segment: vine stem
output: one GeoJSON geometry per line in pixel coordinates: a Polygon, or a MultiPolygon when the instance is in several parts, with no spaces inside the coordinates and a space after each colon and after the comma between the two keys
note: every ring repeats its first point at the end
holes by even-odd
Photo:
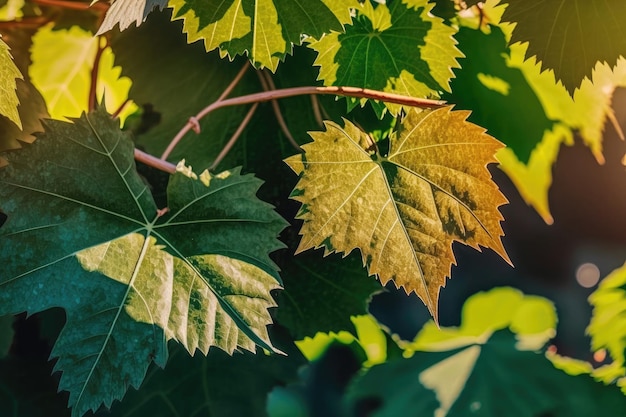
{"type": "Polygon", "coordinates": [[[147,165],[167,173],[172,174],[176,173],[176,166],[173,164],[164,160],[158,158],[136,148],[134,150],[134,159],[147,165]]]}
{"type": "Polygon", "coordinates": [[[414,107],[433,108],[438,108],[445,105],[446,101],[418,98],[363,88],[344,86],[305,86],[265,91],[222,100],[219,99],[203,109],[189,120],[185,126],[181,129],[170,143],[168,147],[161,157],[161,159],[165,159],[169,156],[171,152],[180,141],[190,130],[197,129],[198,125],[198,121],[213,111],[224,107],[263,102],[301,95],[311,95],[320,94],[335,95],[371,99],[414,107]]]}

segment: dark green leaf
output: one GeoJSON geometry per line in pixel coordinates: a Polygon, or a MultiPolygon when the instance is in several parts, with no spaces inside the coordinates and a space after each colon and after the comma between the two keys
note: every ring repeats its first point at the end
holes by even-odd
{"type": "Polygon", "coordinates": [[[99,109],[70,123],[53,120],[46,122],[46,133],[20,151],[5,154],[10,164],[0,171],[0,204],[9,217],[1,230],[0,251],[3,268],[0,278],[0,314],[28,311],[32,313],[59,306],[66,310],[67,323],[51,354],[60,357],[55,368],[63,371],[59,389],[70,391],[70,404],[76,416],[122,397],[129,386],[139,387],[151,360],[164,367],[167,355],[165,345],[166,339],[177,339],[192,353],[198,348],[205,354],[212,345],[230,353],[239,348],[255,350],[255,343],[272,350],[265,326],[272,321],[266,309],[275,305],[269,291],[278,287],[276,270],[267,253],[282,246],[275,238],[285,222],[254,195],[261,183],[250,175],[242,176],[235,170],[212,176],[207,172],[197,176],[181,164],[168,189],[169,212],[161,218],[146,186],[134,170],[132,143],[105,111],[99,109]]]}

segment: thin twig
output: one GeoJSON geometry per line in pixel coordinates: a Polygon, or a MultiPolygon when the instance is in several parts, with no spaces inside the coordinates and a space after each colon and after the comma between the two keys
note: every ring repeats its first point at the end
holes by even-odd
{"type": "Polygon", "coordinates": [[[235,77],[222,93],[218,98],[218,101],[225,99],[232,91],[243,77],[245,74],[250,65],[250,63],[247,59],[246,61],[240,70],[235,77]]]}
{"type": "MultiPolygon", "coordinates": [[[[302,95],[325,94],[345,96],[371,99],[414,107],[433,108],[438,108],[446,105],[446,101],[418,98],[356,87],[336,86],[321,87],[317,86],[307,86],[303,87],[297,87],[268,91],[241,96],[214,102],[203,109],[199,113],[193,117],[198,121],[213,111],[224,107],[255,103],[302,95]]],[[[173,149],[178,143],[192,128],[192,123],[188,122],[177,134],[161,157],[163,159],[167,158],[173,149]]]]}
{"type": "Polygon", "coordinates": [[[140,150],[135,148],[134,152],[134,156],[135,160],[162,171],[173,175],[176,171],[176,166],[173,164],[155,157],[140,150]]]}
{"type": "Polygon", "coordinates": [[[99,68],[101,57],[103,53],[107,46],[107,41],[102,37],[97,37],[98,46],[91,71],[90,89],[88,99],[88,107],[89,111],[93,111],[95,109],[97,102],[97,84],[98,78],[99,68]],[[105,42],[103,47],[102,44],[101,46],[103,38],[105,42]]]}
{"type": "MultiPolygon", "coordinates": [[[[277,121],[281,130],[290,143],[298,152],[302,152],[302,150],[297,142],[296,142],[288,128],[282,114],[278,101],[274,99],[270,101],[277,121]]],[[[270,75],[264,71],[257,72],[264,91],[276,90],[276,87],[270,75]]]]}
{"type": "Polygon", "coordinates": [[[232,148],[239,137],[251,119],[254,113],[257,108],[259,103],[257,102],[252,105],[252,106],[244,118],[235,132],[219,154],[209,168],[209,170],[215,169],[228,153],[232,148]]]}
{"type": "MultiPolygon", "coordinates": [[[[201,132],[198,121],[200,119],[197,117],[190,117],[186,125],[177,133],[161,156],[163,160],[167,159],[173,150],[189,130],[194,130],[197,134],[201,132]]],[[[214,105],[223,101],[228,96],[243,77],[246,71],[249,67],[249,61],[246,62],[235,77],[213,104],[214,105]]]]}
{"type": "Polygon", "coordinates": [[[311,95],[310,97],[313,111],[314,117],[317,123],[320,128],[323,127],[323,120],[320,109],[320,105],[319,100],[318,100],[316,95],[311,95]]]}

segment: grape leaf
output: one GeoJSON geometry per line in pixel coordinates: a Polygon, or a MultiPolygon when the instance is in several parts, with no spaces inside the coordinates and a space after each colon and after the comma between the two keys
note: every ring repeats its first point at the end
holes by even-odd
{"type": "Polygon", "coordinates": [[[246,53],[257,68],[268,68],[275,72],[280,60],[290,53],[293,45],[301,45],[304,34],[318,39],[331,31],[342,32],[344,24],[350,22],[350,7],[358,7],[357,0],[257,0],[170,0],[169,5],[174,9],[173,18],[184,20],[184,32],[188,34],[188,43],[202,39],[207,51],[219,48],[222,57],[227,55],[231,58],[246,53]]]}
{"type": "Polygon", "coordinates": [[[161,10],[167,6],[167,0],[114,0],[106,13],[105,17],[96,34],[99,35],[111,30],[117,24],[119,24],[119,30],[122,31],[129,27],[134,22],[138,26],[143,23],[150,12],[155,8],[161,10]]]}
{"type": "Polygon", "coordinates": [[[473,295],[464,303],[461,325],[457,327],[440,328],[430,320],[410,344],[402,344],[405,359],[393,360],[372,368],[362,377],[353,383],[348,396],[353,405],[365,402],[381,405],[374,414],[381,417],[401,415],[403,410],[411,410],[417,415],[465,416],[469,413],[484,416],[530,416],[549,415],[553,416],[622,415],[626,399],[613,387],[605,387],[586,375],[574,377],[556,369],[545,356],[534,351],[540,348],[556,334],[557,317],[554,305],[548,300],[541,297],[524,295],[520,291],[504,287],[473,295]],[[379,381],[390,381],[384,385],[379,381]]]}
{"type": "MultiPolygon", "coordinates": [[[[347,26],[344,34],[334,32],[308,45],[319,53],[314,64],[320,66],[319,78],[323,80],[325,85],[343,85],[367,88],[418,97],[438,97],[442,90],[450,91],[449,82],[453,75],[452,68],[458,68],[457,58],[464,56],[455,46],[456,42],[452,36],[456,30],[444,24],[443,20],[430,14],[433,5],[424,0],[395,0],[373,7],[369,0],[358,11],[358,15],[351,26],[347,26]]],[[[387,104],[387,108],[395,115],[402,106],[395,104],[387,104]]],[[[381,103],[372,104],[380,116],[383,112],[386,106],[381,103]]],[[[352,107],[358,102],[353,100],[352,107]]]]}
{"type": "Polygon", "coordinates": [[[490,134],[507,145],[516,155],[521,163],[528,163],[531,152],[544,136],[544,132],[552,129],[554,122],[549,120],[539,99],[520,69],[508,67],[506,57],[509,53],[505,36],[499,27],[491,27],[490,33],[486,34],[479,30],[461,27],[456,37],[459,42],[459,46],[466,56],[459,61],[461,69],[455,71],[456,76],[451,83],[452,93],[442,95],[445,100],[456,104],[457,108],[471,110],[470,121],[486,128],[490,134]]]}
{"type": "Polygon", "coordinates": [[[0,37],[0,115],[5,116],[14,123],[21,129],[22,125],[18,111],[19,99],[16,92],[16,79],[24,79],[13,61],[7,45],[0,37]]]}
{"type": "Polygon", "coordinates": [[[571,95],[585,77],[590,77],[596,62],[607,62],[613,66],[620,55],[626,55],[626,29],[618,17],[626,15],[626,3],[620,1],[610,2],[599,0],[558,0],[534,2],[530,3],[525,0],[503,0],[508,4],[502,20],[517,23],[510,42],[529,42],[528,55],[537,57],[542,63],[543,68],[554,69],[557,79],[562,81],[571,95]]]}
{"type": "MultiPolygon", "coordinates": [[[[66,30],[53,30],[53,26],[49,25],[39,30],[33,37],[33,44],[31,48],[32,62],[29,71],[32,82],[44,97],[51,117],[57,119],[76,117],[87,107],[91,82],[91,73],[100,39],[89,32],[76,26],[66,30]]],[[[119,78],[120,68],[113,68],[113,56],[109,47],[103,51],[100,61],[96,94],[99,99],[104,95],[105,101],[110,108],[117,109],[126,99],[131,82],[126,78],[119,78]]],[[[136,109],[128,105],[120,116],[121,121],[136,109]]]]}
{"type": "Polygon", "coordinates": [[[103,109],[99,109],[70,123],[53,120],[45,122],[45,133],[21,151],[6,153],[9,165],[0,170],[0,205],[9,217],[0,231],[0,253],[3,269],[0,278],[0,315],[25,311],[32,313],[59,306],[66,310],[67,322],[51,354],[59,358],[55,369],[63,371],[59,389],[69,391],[74,416],[122,397],[129,385],[139,387],[151,360],[164,367],[167,354],[165,342],[169,339],[179,340],[191,354],[197,349],[206,354],[210,346],[217,346],[230,353],[239,348],[254,350],[256,344],[273,351],[266,327],[271,321],[267,308],[275,306],[270,291],[278,287],[276,268],[267,253],[282,246],[275,238],[285,223],[269,206],[254,197],[261,181],[233,170],[214,176],[205,171],[199,177],[181,163],[168,188],[168,213],[160,217],[151,194],[134,169],[132,142],[103,109]]]}
{"type": "Polygon", "coordinates": [[[619,381],[626,395],[626,329],[624,325],[626,318],[626,264],[605,277],[588,299],[593,307],[593,312],[587,332],[591,337],[593,350],[605,349],[609,352],[613,361],[609,364],[593,370],[593,375],[607,383],[619,381]]]}
{"type": "Polygon", "coordinates": [[[361,266],[361,262],[356,254],[351,254],[345,260],[336,255],[323,260],[319,251],[299,255],[280,269],[285,288],[280,294],[278,300],[277,321],[289,328],[294,338],[298,340],[308,336],[312,337],[319,332],[338,332],[342,330],[354,332],[354,326],[349,317],[367,313],[367,305],[373,294],[382,290],[381,285],[368,276],[361,266]]]}
{"type": "Polygon", "coordinates": [[[288,335],[284,330],[277,333],[277,328],[272,328],[272,338],[289,356],[275,355],[267,355],[262,352],[255,354],[248,352],[236,353],[231,357],[219,350],[211,350],[206,357],[198,355],[191,357],[181,348],[173,346],[167,368],[164,371],[152,366],[140,390],[130,392],[123,402],[112,407],[110,415],[114,417],[134,417],[145,416],[160,417],[203,415],[214,417],[247,416],[254,417],[262,417],[267,415],[265,408],[268,393],[275,386],[285,385],[297,379],[297,369],[307,362],[292,342],[280,344],[280,339],[287,339],[288,335]]]}
{"type": "Polygon", "coordinates": [[[495,161],[493,155],[503,145],[484,133],[484,129],[465,121],[468,111],[452,112],[450,106],[435,110],[409,111],[398,131],[391,136],[388,155],[368,151],[372,146],[370,138],[348,121],[343,129],[335,123],[326,122],[326,132],[311,133],[315,142],[302,146],[306,153],[288,158],[285,163],[302,176],[291,197],[304,204],[297,217],[305,220],[300,232],[302,236],[298,251],[324,246],[327,254],[334,251],[348,253],[359,247],[370,274],[377,274],[383,285],[391,280],[399,287],[404,287],[407,293],[416,292],[436,319],[438,295],[455,260],[452,250],[452,241],[459,241],[478,249],[479,245],[491,248],[509,261],[500,239],[503,234],[500,224],[502,217],[497,208],[507,201],[492,181],[485,164],[495,161]]]}

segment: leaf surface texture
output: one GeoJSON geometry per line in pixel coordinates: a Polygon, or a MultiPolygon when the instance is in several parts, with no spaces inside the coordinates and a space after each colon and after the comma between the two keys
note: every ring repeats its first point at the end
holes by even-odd
{"type": "Polygon", "coordinates": [[[312,133],[313,143],[304,145],[305,156],[297,155],[286,160],[287,164],[302,176],[291,197],[304,204],[297,217],[304,220],[300,233],[302,237],[298,251],[324,246],[327,252],[349,253],[358,247],[370,274],[377,274],[383,284],[391,280],[399,287],[404,287],[408,294],[415,291],[436,318],[438,294],[455,262],[451,243],[456,240],[476,248],[480,246],[489,247],[508,260],[500,239],[503,234],[500,224],[502,217],[497,208],[507,201],[492,181],[485,164],[495,161],[493,155],[503,145],[484,133],[484,129],[465,121],[468,112],[452,112],[450,106],[436,110],[410,111],[390,140],[388,156],[384,156],[373,150],[371,138],[348,121],[344,127],[326,121],[326,131],[312,133]]]}

